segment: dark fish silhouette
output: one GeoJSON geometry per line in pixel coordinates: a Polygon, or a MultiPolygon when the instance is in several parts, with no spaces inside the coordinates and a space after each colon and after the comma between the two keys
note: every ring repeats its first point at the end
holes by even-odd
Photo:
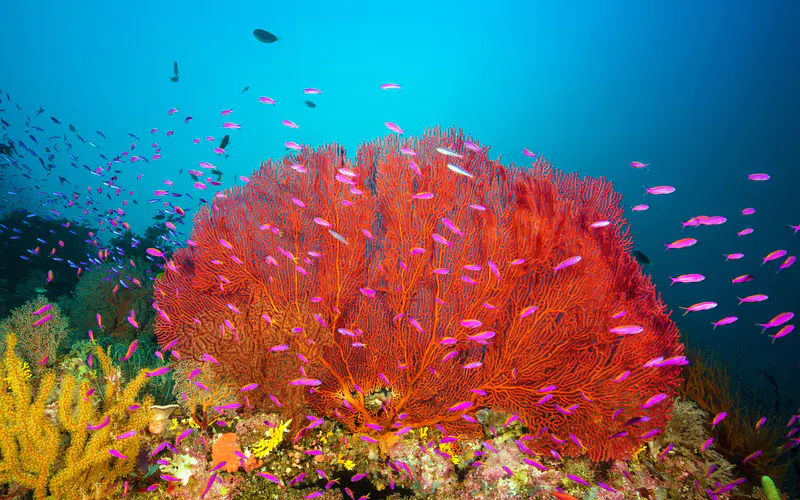
{"type": "Polygon", "coordinates": [[[37,117],[42,114],[45,110],[40,106],[38,110],[37,111],[36,117],[37,115],[37,117]]]}
{"type": "Polygon", "coordinates": [[[278,41],[278,37],[269,32],[259,29],[257,29],[252,32],[256,39],[264,43],[273,43],[278,41]]]}
{"type": "Polygon", "coordinates": [[[243,90],[242,89],[241,93],[247,92],[245,91],[249,90],[250,86],[245,86],[243,90]]]}
{"type": "Polygon", "coordinates": [[[174,76],[170,77],[170,82],[171,80],[174,84],[175,83],[179,81],[179,75],[178,64],[176,60],[173,64],[173,68],[174,76]]]}
{"type": "Polygon", "coordinates": [[[225,135],[222,140],[219,147],[221,149],[225,149],[229,143],[230,141],[230,137],[229,135],[225,135]]]}
{"type": "Polygon", "coordinates": [[[61,124],[61,122],[57,119],[56,118],[51,116],[50,118],[53,123],[57,124],[61,124]]]}
{"type": "Polygon", "coordinates": [[[303,102],[310,108],[315,108],[317,107],[316,104],[311,101],[307,100],[303,102]]]}
{"type": "Polygon", "coordinates": [[[647,265],[651,264],[650,260],[645,254],[640,251],[636,250],[632,251],[632,255],[640,264],[647,265]]]}

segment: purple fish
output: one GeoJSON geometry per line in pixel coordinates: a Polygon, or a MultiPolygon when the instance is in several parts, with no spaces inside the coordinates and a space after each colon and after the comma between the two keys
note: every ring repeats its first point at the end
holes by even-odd
{"type": "Polygon", "coordinates": [[[795,328],[793,324],[787,324],[782,328],[774,335],[771,336],[773,340],[773,344],[776,339],[784,337],[791,333],[795,328]]]}
{"type": "Polygon", "coordinates": [[[716,302],[707,301],[703,302],[697,303],[686,308],[680,307],[685,310],[684,316],[690,312],[695,312],[709,310],[714,308],[718,305],[716,302]]]}
{"type": "Polygon", "coordinates": [[[744,298],[736,297],[740,301],[739,304],[746,303],[744,302],[750,303],[759,302],[767,300],[768,296],[764,294],[754,294],[744,298]]]}
{"type": "Polygon", "coordinates": [[[753,181],[766,181],[770,179],[769,175],[765,173],[754,173],[748,175],[748,179],[749,179],[753,181]]]}
{"type": "Polygon", "coordinates": [[[676,189],[672,186],[657,186],[649,188],[645,186],[643,186],[645,189],[647,194],[658,195],[664,195],[674,193],[676,189]]]}
{"type": "Polygon", "coordinates": [[[555,273],[556,272],[567,267],[573,266],[581,260],[581,256],[574,256],[562,262],[554,268],[555,273]]]}
{"type": "Polygon", "coordinates": [[[667,398],[666,394],[661,393],[656,395],[649,398],[641,407],[643,409],[647,409],[658,404],[663,401],[667,398]]]}
{"type": "Polygon", "coordinates": [[[793,256],[789,256],[779,267],[778,272],[791,266],[795,263],[797,257],[793,256]]]}
{"type": "Polygon", "coordinates": [[[729,316],[722,319],[712,323],[712,326],[713,324],[715,329],[718,326],[722,326],[731,324],[737,321],[739,317],[733,316],[729,316]]]}
{"type": "Polygon", "coordinates": [[[776,250],[772,252],[771,252],[763,258],[762,265],[763,265],[767,262],[778,259],[783,257],[787,254],[787,250],[776,250]]]}
{"type": "Polygon", "coordinates": [[[768,329],[773,327],[780,326],[786,323],[791,320],[794,316],[794,312],[785,312],[777,315],[771,319],[768,323],[762,324],[757,324],[757,326],[761,326],[763,329],[762,334],[768,329]]]}
{"type": "Polygon", "coordinates": [[[670,285],[671,287],[675,283],[696,283],[705,280],[705,276],[701,274],[684,274],[686,275],[681,275],[677,277],[669,277],[672,281],[670,285]]]}
{"type": "Polygon", "coordinates": [[[617,327],[609,329],[609,332],[619,335],[631,335],[639,333],[643,331],[643,327],[636,325],[626,325],[617,327]]]}

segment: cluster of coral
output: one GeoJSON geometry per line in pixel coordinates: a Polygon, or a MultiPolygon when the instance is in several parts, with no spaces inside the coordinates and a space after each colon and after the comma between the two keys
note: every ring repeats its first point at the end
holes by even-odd
{"type": "MultiPolygon", "coordinates": [[[[770,477],[781,481],[797,440],[772,419],[756,424],[735,399],[723,370],[697,357],[686,360],[676,328],[652,286],[633,259],[618,196],[607,181],[562,174],[540,159],[529,170],[503,166],[486,156],[486,149],[457,131],[430,131],[417,140],[390,138],[363,146],[352,164],[332,146],[264,164],[245,187],[228,192],[198,214],[188,246],[165,258],[164,272],[153,282],[153,268],[143,253],[98,264],[81,278],[63,308],[41,296],[16,308],[0,324],[3,358],[0,368],[0,496],[44,498],[262,499],[363,498],[512,499],[783,499],[770,477]]],[[[797,417],[787,427],[798,430],[797,417]]]]}

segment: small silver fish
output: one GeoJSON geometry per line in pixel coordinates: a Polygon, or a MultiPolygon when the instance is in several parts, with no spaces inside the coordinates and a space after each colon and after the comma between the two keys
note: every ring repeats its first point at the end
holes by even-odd
{"type": "Polygon", "coordinates": [[[474,175],[473,175],[459,167],[459,166],[451,164],[447,164],[448,169],[458,174],[466,176],[470,178],[474,178],[474,175]]]}

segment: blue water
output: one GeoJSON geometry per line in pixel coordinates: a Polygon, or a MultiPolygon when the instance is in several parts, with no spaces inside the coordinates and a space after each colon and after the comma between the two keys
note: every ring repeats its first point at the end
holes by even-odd
{"type": "MultiPolygon", "coordinates": [[[[261,160],[283,155],[286,140],[315,145],[337,141],[352,155],[357,144],[387,134],[384,122],[393,121],[413,135],[432,125],[458,125],[508,162],[524,163],[523,146],[545,155],[559,169],[612,179],[628,205],[650,203],[650,211],[628,214],[637,247],[654,261],[648,269],[672,309],[711,299],[719,303],[717,310],[674,317],[692,337],[736,364],[736,371],[768,398],[770,389],[752,370],[773,369],[785,395],[800,400],[800,389],[790,390],[791,380],[797,377],[798,332],[773,344],[754,325],[787,310],[800,314],[797,265],[776,275],[777,262],[760,267],[761,258],[774,249],[800,253],[800,234],[794,236],[786,224],[800,224],[797,199],[800,101],[800,30],[800,4],[792,1],[757,3],[737,1],[609,2],[568,1],[336,2],[98,2],[5,2],[0,9],[0,28],[4,42],[0,79],[5,120],[12,124],[5,133],[27,143],[24,122],[41,104],[47,112],[33,121],[49,133],[63,134],[69,122],[101,151],[72,139],[79,168],[73,170],[66,155],[57,156],[55,172],[67,177],[81,194],[100,180],[79,166],[101,167],[98,151],[113,156],[130,147],[129,131],[141,138],[134,153],[149,157],[153,141],[164,147],[161,161],[124,166],[118,185],[134,190],[140,205],[126,207],[133,231],[144,231],[159,204],[143,204],[159,188],[198,194],[185,172],[208,160],[225,170],[224,188],[256,168],[261,160]],[[723,215],[729,219],[723,226],[681,229],[680,221],[698,215],[723,215]],[[664,243],[689,235],[700,239],[695,247],[663,253],[664,243]],[[669,286],[669,275],[705,273],[705,283],[669,286]],[[674,195],[645,198],[642,185],[676,185],[674,195]],[[251,33],[259,27],[281,37],[275,44],[260,44],[251,33]],[[230,131],[229,159],[218,158],[211,150],[230,131]],[[736,296],[767,293],[767,302],[737,306],[736,296]],[[738,324],[711,330],[710,322],[732,314],[740,317],[738,324]],[[753,282],[731,287],[730,278],[749,272],[757,277],[753,282]],[[768,172],[773,178],[761,184],[747,180],[747,173],[768,172]],[[742,261],[723,263],[722,253],[745,252],[742,261]],[[651,162],[649,172],[629,168],[631,160],[651,162]],[[179,62],[180,82],[171,84],[172,61],[179,62]],[[386,81],[403,85],[399,92],[378,89],[386,81]],[[748,226],[756,229],[752,235],[737,239],[736,232],[748,226]],[[223,121],[239,122],[241,130],[224,131],[223,121]],[[305,86],[323,89],[320,96],[303,95],[305,86]],[[298,131],[280,125],[283,118],[299,123],[298,131]],[[190,139],[208,135],[216,140],[195,145],[190,139]],[[259,103],[259,95],[278,100],[275,106],[259,103]],[[756,215],[740,217],[745,207],[757,208],[756,215]],[[305,98],[317,103],[316,110],[303,105],[305,98]],[[235,112],[223,118],[219,111],[231,108],[235,112]],[[175,188],[162,185],[163,179],[174,180],[175,188]],[[64,125],[51,124],[49,116],[57,117],[64,125]]],[[[4,193],[26,185],[4,175],[2,208],[24,208],[44,213],[30,185],[16,197],[4,193]]],[[[45,191],[62,190],[54,175],[38,185],[45,191]]],[[[175,202],[189,210],[197,205],[184,198],[175,202]]],[[[34,159],[35,178],[45,179],[34,159]]],[[[61,211],[72,218],[80,213],[75,209],[61,211]]]]}

